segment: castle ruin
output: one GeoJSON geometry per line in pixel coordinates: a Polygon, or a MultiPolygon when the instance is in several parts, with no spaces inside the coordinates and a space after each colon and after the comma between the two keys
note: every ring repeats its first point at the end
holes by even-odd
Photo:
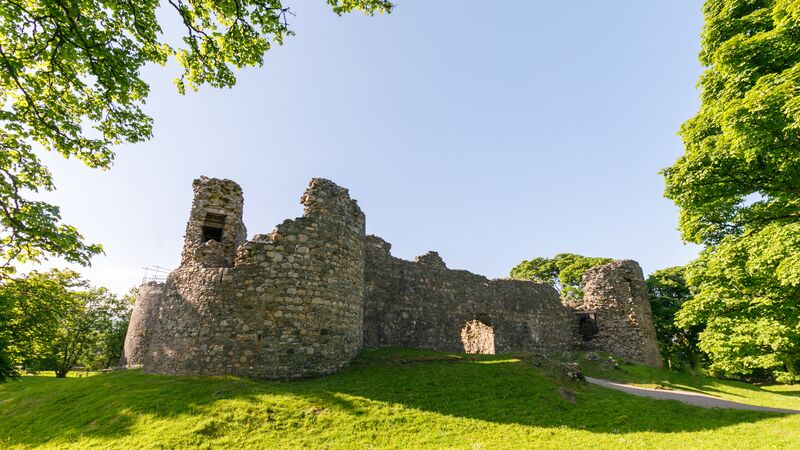
{"type": "Polygon", "coordinates": [[[202,177],[194,181],[194,199],[186,229],[180,267],[170,273],[165,283],[148,283],[141,285],[125,341],[123,365],[142,368],[146,373],[208,375],[231,374],[256,378],[291,379],[333,373],[349,363],[362,348],[412,347],[454,352],[483,353],[526,352],[549,353],[581,348],[605,351],[650,365],[660,365],[654,327],[641,269],[635,261],[617,261],[589,270],[585,276],[585,302],[577,309],[563,305],[556,291],[549,285],[513,279],[490,280],[463,270],[450,270],[435,251],[408,261],[391,256],[389,243],[378,237],[365,235],[365,216],[346,190],[326,179],[312,179],[301,201],[304,207],[303,217],[285,221],[268,234],[257,234],[249,241],[242,221],[243,199],[241,188],[233,181],[202,177]]]}

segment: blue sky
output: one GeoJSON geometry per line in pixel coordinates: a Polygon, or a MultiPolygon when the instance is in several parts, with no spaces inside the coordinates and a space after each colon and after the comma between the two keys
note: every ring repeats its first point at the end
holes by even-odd
{"type": "MultiPolygon", "coordinates": [[[[177,266],[191,199],[191,180],[201,175],[233,179],[242,185],[245,195],[245,222],[250,235],[268,232],[280,221],[302,214],[299,199],[311,177],[326,177],[348,188],[367,216],[367,231],[393,243],[393,255],[408,259],[432,249],[440,252],[448,266],[500,278],[521,260],[564,252],[638,260],[646,273],[690,261],[698,248],[683,244],[677,231],[677,208],[663,196],[663,178],[657,173],[683,153],[677,129],[699,106],[695,85],[701,70],[697,58],[702,20],[700,2],[500,2],[398,0],[395,13],[374,17],[333,15],[323,0],[287,2],[297,14],[289,20],[297,35],[268,52],[264,67],[240,71],[236,88],[178,95],[170,80],[179,73],[175,67],[147,67],[143,73],[153,88],[145,109],[155,119],[154,138],[149,142],[118,147],[114,169],[101,173],[55,155],[42,155],[55,174],[58,191],[44,197],[60,205],[65,222],[78,226],[89,242],[103,242],[107,253],[82,272],[95,283],[123,292],[141,280],[144,265],[177,266]]],[[[170,14],[166,34],[179,32],[170,14]]]]}

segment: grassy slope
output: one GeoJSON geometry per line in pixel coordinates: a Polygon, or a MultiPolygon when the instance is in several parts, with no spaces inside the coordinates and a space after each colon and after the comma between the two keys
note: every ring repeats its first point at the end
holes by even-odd
{"type": "MultiPolygon", "coordinates": [[[[390,349],[364,352],[351,367],[331,377],[284,383],[218,378],[148,376],[134,371],[109,373],[87,378],[24,377],[21,381],[0,385],[0,447],[159,448],[190,447],[196,448],[249,447],[272,448],[325,447],[340,448],[391,447],[474,448],[614,448],[627,447],[712,448],[796,448],[800,443],[800,417],[748,411],[706,410],[672,402],[635,397],[583,383],[569,383],[528,362],[503,355],[477,358],[415,350],[390,349]],[[564,399],[557,391],[564,385],[578,397],[574,403],[564,399]]],[[[800,397],[742,388],[742,395],[752,403],[800,409],[800,397]]],[[[657,382],[658,371],[651,371],[639,382],[657,382]]],[[[633,378],[640,376],[633,370],[616,376],[633,378]]],[[[710,386],[728,386],[722,381],[710,386]]]]}

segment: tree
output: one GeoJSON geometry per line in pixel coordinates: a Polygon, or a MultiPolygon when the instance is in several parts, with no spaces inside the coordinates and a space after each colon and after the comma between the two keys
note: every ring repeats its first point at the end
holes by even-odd
{"type": "Polygon", "coordinates": [[[104,288],[93,288],[71,293],[75,301],[69,303],[69,307],[59,320],[56,332],[52,338],[37,356],[40,360],[46,362],[47,368],[55,370],[56,377],[65,377],[70,370],[80,362],[87,363],[94,368],[104,368],[109,366],[114,354],[119,361],[119,351],[115,348],[107,348],[108,340],[113,342],[119,330],[114,328],[116,323],[125,318],[125,305],[113,294],[104,288]]]}
{"type": "Polygon", "coordinates": [[[678,322],[685,326],[706,323],[705,331],[700,334],[700,348],[711,356],[711,367],[725,373],[743,374],[766,369],[785,379],[796,378],[798,335],[798,288],[800,281],[800,167],[800,4],[799,0],[706,0],[704,7],[705,22],[700,60],[706,69],[699,82],[702,103],[699,112],[680,127],[686,153],[665,171],[666,195],[680,207],[680,228],[684,239],[707,246],[686,275],[697,294],[683,306],[678,322]]]}
{"type": "Polygon", "coordinates": [[[689,283],[696,291],[694,298],[686,302],[677,315],[677,325],[684,327],[705,326],[699,337],[699,348],[710,356],[712,362],[709,368],[720,375],[744,377],[761,373],[771,374],[780,381],[790,382],[797,381],[800,364],[800,286],[796,261],[800,245],[800,224],[783,225],[773,224],[745,237],[723,239],[720,244],[706,248],[696,262],[691,265],[687,273],[689,283]]]}
{"type": "Polygon", "coordinates": [[[550,284],[560,293],[562,300],[580,302],[583,298],[583,274],[590,268],[611,262],[610,258],[586,257],[574,254],[564,253],[551,258],[544,258],[538,257],[531,260],[525,260],[513,268],[510,273],[511,278],[523,279],[550,284]]]}
{"type": "Polygon", "coordinates": [[[93,288],[74,271],[64,270],[52,270],[45,273],[32,272],[26,276],[6,279],[0,286],[0,315],[3,319],[0,334],[0,357],[2,378],[17,376],[16,366],[24,366],[36,370],[55,370],[57,377],[63,377],[78,363],[94,369],[106,368],[116,364],[119,360],[132,307],[132,299],[130,295],[119,298],[104,288],[93,288]]]}
{"type": "MultiPolygon", "coordinates": [[[[0,327],[0,382],[4,382],[9,378],[15,378],[19,375],[16,367],[11,348],[11,336],[6,327],[0,327]]],[[[0,296],[0,323],[8,323],[11,318],[10,306],[6,305],[2,296],[0,296]]]]}
{"type": "MultiPolygon", "coordinates": [[[[262,65],[265,52],[291,34],[287,20],[292,11],[279,0],[167,0],[165,6],[182,25],[185,33],[180,46],[170,45],[163,35],[157,11],[161,4],[159,0],[119,1],[60,0],[6,0],[0,3],[0,139],[0,278],[13,273],[13,262],[38,261],[50,255],[60,256],[70,262],[85,264],[102,249],[99,245],[84,243],[82,235],[72,226],[61,224],[58,206],[28,198],[31,192],[54,189],[52,175],[36,156],[35,149],[55,151],[67,158],[75,157],[91,168],[109,169],[114,159],[113,144],[142,142],[152,136],[152,120],[141,109],[150,89],[140,76],[141,68],[148,63],[164,64],[173,58],[183,70],[175,82],[180,93],[206,84],[216,87],[232,87],[236,81],[233,69],[262,65]]],[[[391,11],[393,5],[388,0],[326,0],[337,15],[357,10],[371,14],[391,11]]]]}
{"type": "Polygon", "coordinates": [[[0,364],[0,381],[4,381],[6,377],[14,377],[18,375],[16,366],[35,364],[40,356],[47,349],[58,333],[60,321],[75,307],[76,299],[71,290],[78,287],[84,287],[85,283],[76,272],[70,271],[53,270],[45,273],[33,272],[24,277],[10,278],[0,283],[0,364]]]}
{"type": "Polygon", "coordinates": [[[102,313],[94,328],[97,332],[97,337],[88,348],[85,354],[81,357],[79,362],[86,367],[93,370],[106,369],[118,365],[121,358],[128,327],[136,294],[135,288],[121,298],[111,295],[106,292],[105,301],[100,307],[102,313]]]}
{"type": "Polygon", "coordinates": [[[698,346],[699,334],[704,327],[705,323],[693,324],[685,328],[677,326],[675,322],[675,317],[683,304],[692,298],[691,293],[685,278],[685,267],[680,266],[660,270],[653,273],[646,280],[660,352],[666,366],[672,369],[686,369],[695,370],[701,367],[704,357],[698,346]]]}

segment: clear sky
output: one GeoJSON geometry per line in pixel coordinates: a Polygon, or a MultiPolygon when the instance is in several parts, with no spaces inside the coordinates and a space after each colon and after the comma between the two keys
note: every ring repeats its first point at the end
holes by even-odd
{"type": "MultiPolygon", "coordinates": [[[[101,242],[107,251],[82,272],[95,283],[122,293],[142,280],[144,265],[177,266],[192,197],[191,180],[201,175],[233,179],[244,187],[245,221],[250,238],[302,213],[299,199],[311,177],[326,177],[349,189],[367,216],[367,231],[393,243],[392,254],[407,259],[436,249],[451,268],[465,269],[492,277],[504,277],[520,260],[566,252],[638,260],[646,273],[692,260],[698,248],[681,243],[677,227],[677,208],[663,196],[663,178],[657,173],[683,153],[677,130],[698,108],[697,80],[701,70],[697,58],[702,20],[700,2],[635,2],[628,0],[561,2],[508,1],[504,2],[398,0],[393,14],[371,17],[355,14],[337,18],[322,0],[287,1],[297,15],[289,19],[296,35],[268,52],[264,67],[240,71],[238,85],[230,91],[207,88],[181,97],[170,82],[178,72],[175,67],[147,67],[144,73],[152,88],[145,110],[155,118],[154,138],[149,142],[118,147],[114,169],[103,173],[53,155],[42,155],[54,172],[58,192],[44,196],[62,207],[64,221],[78,227],[89,242],[101,242]]],[[[178,30],[169,24],[168,36],[178,30]]]]}

